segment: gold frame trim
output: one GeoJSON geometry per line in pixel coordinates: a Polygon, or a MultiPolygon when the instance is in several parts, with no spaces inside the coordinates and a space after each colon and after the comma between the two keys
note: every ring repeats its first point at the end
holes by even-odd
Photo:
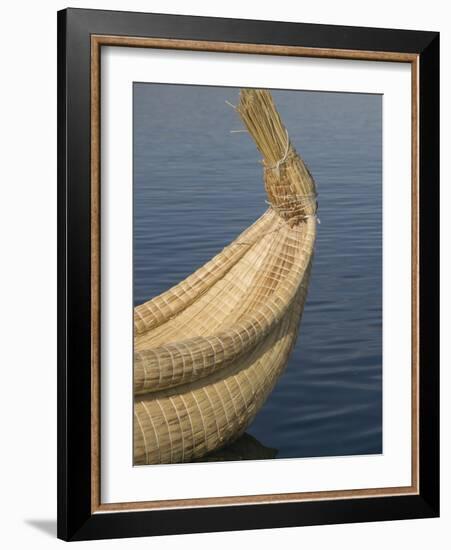
{"type": "Polygon", "coordinates": [[[282,502],[294,502],[350,498],[381,497],[419,494],[419,196],[419,58],[417,54],[301,47],[272,45],[152,38],[103,35],[91,35],[91,336],[91,513],[102,513],[124,511],[217,506],[262,504],[282,502]],[[100,51],[102,46],[115,46],[183,50],[271,55],[410,63],[412,74],[411,92],[412,96],[412,134],[411,139],[412,157],[412,267],[412,390],[412,479],[411,486],[329,491],[200,498],[138,502],[101,503],[100,494],[100,51]]]}

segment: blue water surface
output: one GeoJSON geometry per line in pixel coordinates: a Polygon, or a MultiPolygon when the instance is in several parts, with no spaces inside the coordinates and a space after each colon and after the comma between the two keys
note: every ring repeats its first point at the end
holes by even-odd
{"type": "MultiPolygon", "coordinates": [[[[275,90],[273,96],[293,143],[308,165],[317,183],[320,221],[311,280],[298,340],[285,372],[265,404],[247,431],[263,445],[277,450],[277,458],[371,454],[382,453],[382,95],[275,90]]],[[[224,100],[237,104],[239,89],[230,88],[134,83],[134,305],[156,296],[188,275],[218,252],[266,210],[260,156],[248,133],[230,133],[243,127],[235,112],[224,100]]]]}

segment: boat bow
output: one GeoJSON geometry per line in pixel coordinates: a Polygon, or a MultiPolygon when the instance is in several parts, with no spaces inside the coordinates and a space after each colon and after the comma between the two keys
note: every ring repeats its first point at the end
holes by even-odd
{"type": "Polygon", "coordinates": [[[206,264],[173,288],[135,308],[134,391],[135,395],[134,450],[135,464],[182,462],[197,459],[235,439],[242,434],[262,405],[285,367],[296,338],[307,292],[316,233],[316,188],[309,170],[292,145],[268,91],[241,90],[239,105],[236,109],[263,157],[263,176],[269,207],[258,220],[206,264]]]}

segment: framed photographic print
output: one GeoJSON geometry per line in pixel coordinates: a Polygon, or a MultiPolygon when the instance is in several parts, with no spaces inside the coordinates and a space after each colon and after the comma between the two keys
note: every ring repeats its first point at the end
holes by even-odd
{"type": "Polygon", "coordinates": [[[70,9],[58,13],[59,359],[58,382],[58,537],[74,540],[432,517],[439,514],[438,270],[439,34],[428,32],[70,9]]]}

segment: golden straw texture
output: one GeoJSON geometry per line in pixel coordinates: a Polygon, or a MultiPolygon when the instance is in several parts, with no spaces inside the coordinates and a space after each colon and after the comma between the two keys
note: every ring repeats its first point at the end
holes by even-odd
{"type": "Polygon", "coordinates": [[[134,390],[135,394],[134,449],[135,464],[171,463],[198,459],[232,441],[242,434],[266,399],[284,368],[295,341],[307,291],[316,231],[316,189],[310,173],[292,146],[269,93],[261,90],[242,90],[237,110],[263,156],[264,176],[270,207],[259,219],[216,256],[182,282],[161,295],[135,308],[134,390]]]}

